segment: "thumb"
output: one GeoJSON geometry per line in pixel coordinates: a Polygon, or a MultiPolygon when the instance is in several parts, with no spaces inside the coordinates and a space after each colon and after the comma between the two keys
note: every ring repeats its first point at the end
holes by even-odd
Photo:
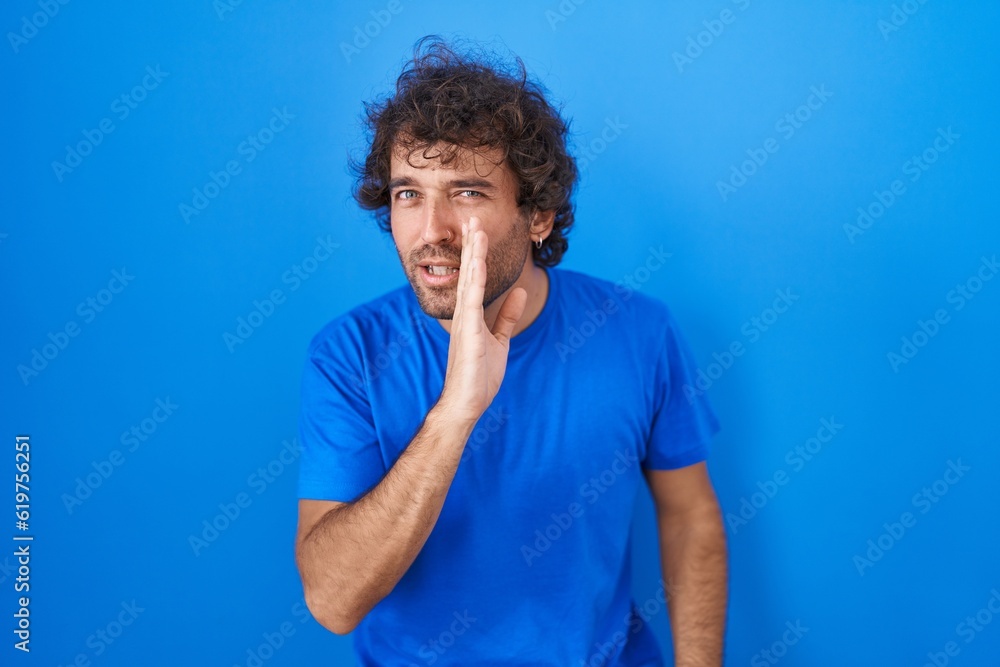
{"type": "Polygon", "coordinates": [[[515,326],[523,314],[527,300],[527,293],[525,289],[518,287],[509,293],[499,311],[491,332],[498,341],[507,345],[515,326]]]}

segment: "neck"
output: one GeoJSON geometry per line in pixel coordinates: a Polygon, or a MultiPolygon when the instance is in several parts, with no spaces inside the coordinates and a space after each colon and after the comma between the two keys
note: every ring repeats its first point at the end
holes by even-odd
{"type": "MultiPolygon", "coordinates": [[[[527,300],[524,312],[513,330],[512,337],[516,336],[527,328],[538,316],[544,308],[548,296],[549,286],[549,281],[545,270],[532,262],[529,254],[528,260],[517,281],[489,305],[484,311],[484,319],[487,326],[491,330],[502,306],[507,297],[515,287],[521,287],[527,291],[527,300]]],[[[444,329],[450,333],[452,320],[439,320],[438,321],[444,329]]]]}

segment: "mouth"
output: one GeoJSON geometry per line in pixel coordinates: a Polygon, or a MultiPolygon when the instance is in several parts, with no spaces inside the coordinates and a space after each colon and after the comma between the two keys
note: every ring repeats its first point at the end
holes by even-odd
{"type": "Polygon", "coordinates": [[[443,276],[458,272],[460,268],[443,265],[423,265],[422,268],[426,270],[430,275],[443,276]]]}
{"type": "Polygon", "coordinates": [[[445,264],[420,264],[419,271],[425,284],[436,287],[445,286],[457,281],[457,277],[460,272],[459,267],[445,264]]]}

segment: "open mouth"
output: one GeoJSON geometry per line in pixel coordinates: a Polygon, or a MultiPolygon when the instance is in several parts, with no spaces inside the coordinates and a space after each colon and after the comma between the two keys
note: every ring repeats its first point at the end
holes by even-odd
{"type": "Polygon", "coordinates": [[[420,273],[422,281],[425,285],[432,287],[450,287],[457,283],[458,275],[460,271],[459,267],[453,266],[426,264],[420,265],[420,273]]]}
{"type": "Polygon", "coordinates": [[[435,276],[446,276],[459,272],[458,267],[452,267],[432,265],[425,265],[423,267],[428,274],[435,276]]]}

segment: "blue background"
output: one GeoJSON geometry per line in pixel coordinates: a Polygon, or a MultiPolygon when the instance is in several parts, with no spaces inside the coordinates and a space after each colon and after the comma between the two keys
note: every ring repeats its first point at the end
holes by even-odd
{"type": "MultiPolygon", "coordinates": [[[[296,465],[279,462],[284,442],[295,438],[299,376],[307,342],[327,320],[405,281],[390,241],[352,201],[345,157],[363,147],[361,101],[386,92],[416,39],[430,32],[488,40],[521,56],[571,118],[576,149],[591,151],[579,188],[577,222],[563,266],[617,281],[631,276],[671,306],[711,384],[707,390],[723,425],[709,464],[729,526],[731,577],[727,665],[772,664],[759,652],[774,649],[783,665],[922,665],[953,640],[955,665],[995,665],[1000,651],[1000,616],[970,635],[959,627],[1000,589],[997,463],[1000,279],[989,280],[960,310],[952,290],[967,283],[1000,248],[996,209],[997,111],[996,3],[909,2],[894,26],[892,2],[516,2],[491,7],[401,1],[396,15],[384,3],[244,2],[228,11],[218,3],[53,3],[46,18],[42,3],[17,0],[2,10],[4,90],[0,252],[4,320],[2,353],[4,476],[14,474],[14,435],[31,434],[32,653],[13,651],[13,542],[1,552],[3,664],[64,665],[82,655],[94,665],[247,665],[267,634],[288,634],[266,665],[352,665],[351,640],[326,631],[305,614],[293,557],[296,465]],[[276,288],[285,298],[245,341],[228,345],[223,338],[276,288]],[[844,230],[898,178],[905,190],[860,236],[844,230]],[[941,308],[948,318],[906,364],[887,358],[941,308]],[[187,222],[179,210],[233,159],[240,170],[187,222]],[[786,455],[815,435],[825,417],[844,426],[799,470],[786,455]],[[725,197],[718,186],[770,137],[779,149],[725,197]],[[153,417],[157,398],[179,406],[132,452],[121,434],[153,417]],[[267,126],[276,108],[294,116],[250,162],[240,143],[267,126]],[[113,127],[70,173],[52,167],[107,118],[113,127]],[[200,549],[189,541],[242,493],[250,504],[200,549]],[[67,508],[65,499],[117,449],[122,463],[82,501],[67,508]],[[69,322],[80,328],[35,376],[18,372],[69,322]],[[319,237],[340,245],[295,288],[285,273],[312,255],[319,237]],[[970,469],[931,506],[913,502],[957,461],[970,469]],[[143,610],[111,645],[93,639],[132,601],[143,610]],[[123,119],[121,101],[157,65],[164,74],[123,119]],[[753,323],[774,301],[780,289],[799,297],[763,331],[753,323]],[[936,160],[913,182],[905,164],[928,149],[936,160]],[[651,246],[673,254],[658,272],[642,272],[651,246]],[[384,19],[355,53],[344,49],[374,16],[384,19]],[[122,268],[135,277],[117,294],[101,292],[122,268]],[[745,347],[727,368],[711,365],[735,340],[745,347]],[[883,533],[906,512],[916,521],[897,539],[883,533]],[[782,645],[787,621],[809,628],[794,645],[782,645]],[[889,548],[868,567],[857,563],[879,538],[889,548]],[[790,137],[776,122],[797,110],[805,119],[790,137]],[[949,127],[959,138],[937,154],[934,138],[949,127]],[[813,85],[833,95],[804,111],[813,85]],[[625,126],[608,141],[598,141],[608,121],[625,126]],[[99,314],[77,305],[112,296],[99,314]]],[[[654,596],[659,576],[652,507],[644,495],[635,513],[636,600],[654,596]]],[[[668,620],[661,609],[652,620],[667,651],[668,620]]],[[[0,502],[14,505],[10,482],[0,502]]]]}

